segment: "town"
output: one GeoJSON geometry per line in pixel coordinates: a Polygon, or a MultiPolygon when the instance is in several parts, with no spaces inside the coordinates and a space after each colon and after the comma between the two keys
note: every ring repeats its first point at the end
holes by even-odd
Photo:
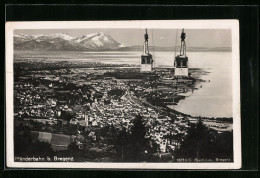
{"type": "MultiPolygon", "coordinates": [[[[123,128],[128,132],[133,125],[133,121],[138,114],[142,117],[147,130],[145,137],[151,139],[158,145],[157,154],[160,157],[168,156],[173,157],[175,151],[179,149],[191,124],[198,122],[198,118],[183,114],[168,108],[167,105],[172,104],[177,104],[178,100],[185,99],[185,93],[191,92],[197,89],[198,83],[205,82],[198,78],[206,71],[196,70],[191,70],[192,77],[177,80],[171,77],[171,69],[158,68],[154,75],[139,73],[135,66],[130,67],[114,66],[102,66],[98,68],[91,68],[87,65],[96,65],[88,63],[84,69],[84,64],[76,63],[82,67],[68,68],[63,68],[63,62],[49,64],[45,70],[38,70],[37,67],[47,63],[39,61],[39,64],[26,61],[14,64],[19,73],[15,74],[14,89],[14,114],[16,126],[22,125],[27,126],[31,129],[30,133],[34,139],[44,142],[48,142],[54,151],[66,150],[71,143],[75,142],[78,148],[83,150],[87,149],[96,152],[108,152],[113,153],[115,147],[106,134],[102,134],[102,130],[108,129],[122,130],[123,128]],[[29,63],[29,69],[22,71],[23,63],[29,63]]],[[[221,120],[217,120],[210,118],[203,118],[203,122],[213,131],[217,133],[228,132],[232,132],[232,119],[228,118],[221,120]]]]}

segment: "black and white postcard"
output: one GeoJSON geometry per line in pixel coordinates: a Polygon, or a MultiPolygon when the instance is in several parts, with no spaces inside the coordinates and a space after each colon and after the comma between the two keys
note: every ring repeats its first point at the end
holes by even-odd
{"type": "Polygon", "coordinates": [[[239,48],[239,22],[235,20],[146,20],[142,21],[84,21],[6,22],[6,150],[7,166],[14,168],[75,168],[150,169],[237,169],[241,167],[240,93],[239,48]]]}

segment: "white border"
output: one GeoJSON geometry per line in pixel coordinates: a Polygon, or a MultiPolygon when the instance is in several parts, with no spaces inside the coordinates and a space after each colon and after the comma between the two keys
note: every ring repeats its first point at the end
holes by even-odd
{"type": "Polygon", "coordinates": [[[240,67],[239,44],[239,20],[148,20],[142,21],[61,21],[13,22],[7,22],[5,27],[6,49],[6,153],[7,167],[18,168],[97,168],[104,169],[108,168],[123,169],[237,169],[241,168],[241,132],[240,99],[240,67]],[[40,162],[14,162],[13,145],[13,90],[13,30],[16,29],[87,29],[90,28],[136,28],[177,29],[232,29],[232,68],[233,108],[233,137],[234,159],[234,163],[213,162],[215,163],[106,163],[80,162],[53,162],[49,163],[45,162],[44,163],[40,162]]]}

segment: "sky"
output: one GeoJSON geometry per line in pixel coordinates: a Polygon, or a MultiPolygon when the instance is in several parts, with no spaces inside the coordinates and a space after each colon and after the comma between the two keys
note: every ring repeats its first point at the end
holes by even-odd
{"type": "MultiPolygon", "coordinates": [[[[144,33],[145,33],[144,29],[108,29],[102,29],[23,29],[15,30],[13,34],[19,34],[34,35],[41,34],[48,35],[58,33],[64,33],[76,37],[92,33],[102,32],[109,35],[118,42],[127,46],[143,45],[144,39],[144,33]]],[[[186,37],[186,47],[208,47],[212,48],[217,47],[231,47],[232,45],[231,34],[231,30],[227,29],[185,29],[186,37]]],[[[149,44],[151,45],[165,47],[171,47],[176,45],[179,46],[180,44],[180,36],[182,29],[148,29],[149,40],[149,44]]]]}

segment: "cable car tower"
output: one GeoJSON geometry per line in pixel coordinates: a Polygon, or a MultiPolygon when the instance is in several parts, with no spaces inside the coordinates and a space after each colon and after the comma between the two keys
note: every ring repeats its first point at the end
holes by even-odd
{"type": "Polygon", "coordinates": [[[153,69],[153,60],[152,56],[149,52],[148,43],[148,39],[147,28],[146,30],[146,34],[144,36],[145,42],[144,40],[143,54],[141,56],[141,67],[140,71],[143,72],[151,72],[153,69]]]}
{"type": "Polygon", "coordinates": [[[188,57],[186,55],[186,45],[185,41],[186,35],[184,32],[184,30],[183,28],[181,35],[181,43],[180,54],[175,57],[174,65],[175,69],[174,75],[177,77],[180,76],[188,76],[188,57]]]}

